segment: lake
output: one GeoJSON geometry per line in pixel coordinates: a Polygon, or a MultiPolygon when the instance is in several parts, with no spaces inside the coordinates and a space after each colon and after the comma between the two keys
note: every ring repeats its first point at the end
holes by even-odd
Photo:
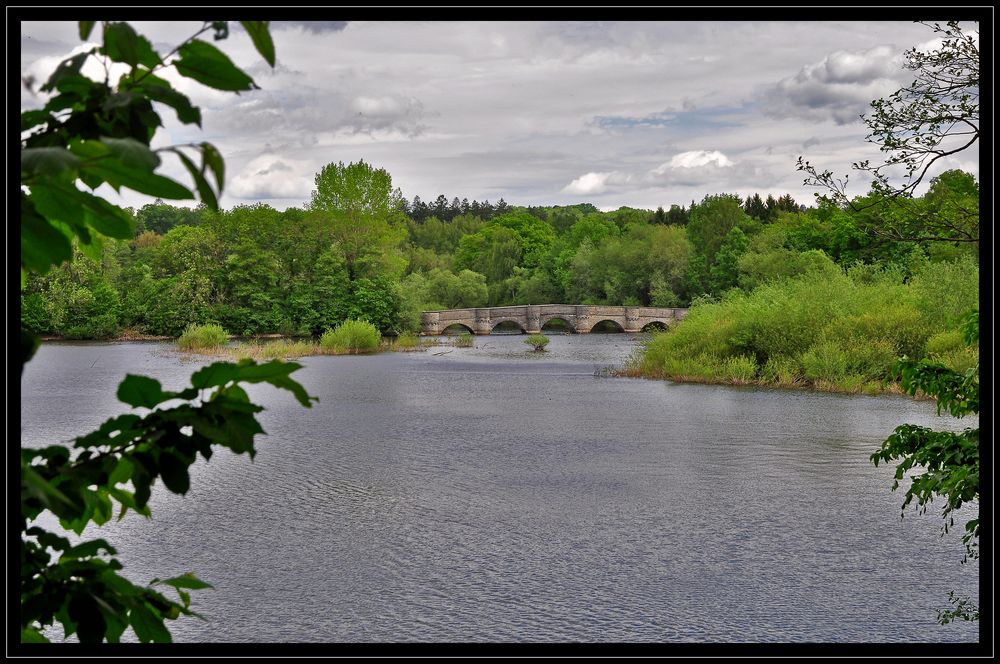
{"type": "MultiPolygon", "coordinates": [[[[321,402],[306,410],[286,392],[255,384],[247,391],[265,407],[256,460],[222,451],[192,470],[192,489],[185,498],[154,486],[151,521],[134,515],[85,534],[104,537],[117,547],[128,577],[142,583],[192,570],[215,588],[193,593],[193,608],[207,618],[168,622],[176,642],[909,642],[978,642],[979,623],[936,624],[936,611],[947,607],[948,591],[978,595],[978,564],[963,564],[959,528],[942,538],[939,501],[923,516],[910,509],[901,520],[902,489],[891,493],[893,467],[873,467],[868,457],[899,423],[960,430],[979,421],[936,417],[934,404],[896,396],[855,396],[595,376],[602,368],[621,364],[637,345],[625,335],[554,335],[546,353],[533,353],[518,334],[475,337],[475,348],[434,348],[426,352],[304,358],[295,377],[321,402]]],[[[113,394],[126,372],[154,375],[169,389],[182,389],[195,369],[214,360],[182,356],[165,343],[63,343],[45,343],[22,377],[22,444],[33,447],[72,439],[127,409],[113,394]]]]}

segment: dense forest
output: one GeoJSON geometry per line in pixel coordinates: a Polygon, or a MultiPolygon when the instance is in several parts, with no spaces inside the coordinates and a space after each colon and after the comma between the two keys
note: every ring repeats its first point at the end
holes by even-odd
{"type": "MultiPolygon", "coordinates": [[[[438,197],[433,205],[403,198],[386,171],[361,163],[328,165],[316,177],[316,187],[308,206],[278,211],[262,203],[217,211],[176,207],[157,201],[133,211],[136,236],[131,240],[109,240],[42,276],[31,274],[21,296],[23,324],[32,332],[73,338],[110,338],[122,335],[179,335],[189,323],[217,323],[233,334],[316,335],[348,318],[370,320],[386,335],[419,328],[419,311],[458,307],[554,302],[679,307],[711,303],[801,275],[889,274],[901,284],[937,265],[962,272],[970,307],[978,303],[978,242],[903,242],[884,239],[867,232],[874,213],[863,205],[839,206],[821,198],[815,207],[802,208],[790,197],[709,195],[687,207],[651,210],[627,208],[604,212],[591,205],[523,207],[438,197]]],[[[934,179],[927,194],[910,202],[913,219],[932,213],[937,218],[973,212],[978,227],[978,186],[972,175],[952,170],[934,179]]]]}

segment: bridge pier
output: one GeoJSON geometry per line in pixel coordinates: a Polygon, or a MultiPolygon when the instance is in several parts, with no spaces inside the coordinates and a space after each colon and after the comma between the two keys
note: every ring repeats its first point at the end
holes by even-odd
{"type": "Polygon", "coordinates": [[[634,307],[625,307],[624,309],[625,319],[624,332],[634,334],[641,332],[641,325],[639,316],[634,307]]]}
{"type": "Polygon", "coordinates": [[[528,305],[526,308],[526,320],[525,331],[529,334],[541,334],[540,313],[540,307],[537,305],[528,305]]]}
{"type": "Polygon", "coordinates": [[[489,308],[479,308],[475,310],[475,325],[473,329],[476,335],[490,335],[492,330],[491,316],[489,308]]]}

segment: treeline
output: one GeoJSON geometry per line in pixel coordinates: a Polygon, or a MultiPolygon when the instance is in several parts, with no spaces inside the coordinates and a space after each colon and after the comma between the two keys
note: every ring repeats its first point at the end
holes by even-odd
{"type": "MultiPolygon", "coordinates": [[[[446,200],[442,194],[432,207],[405,200],[385,171],[363,163],[329,165],[318,174],[310,204],[280,212],[262,203],[216,212],[175,207],[158,201],[133,211],[136,235],[132,241],[112,241],[42,276],[30,276],[21,298],[23,324],[32,332],[78,338],[109,338],[124,333],[177,336],[189,323],[217,323],[233,334],[317,335],[349,318],[370,321],[386,334],[418,329],[421,310],[554,302],[681,307],[720,299],[733,290],[748,292],[759,286],[823,269],[828,263],[845,272],[854,264],[892,266],[906,281],[921,261],[944,262],[977,255],[977,244],[895,242],[876,238],[865,230],[873,211],[845,209],[826,202],[804,210],[790,197],[711,195],[689,205],[649,210],[624,207],[605,213],[590,205],[515,207],[446,200]]],[[[970,175],[953,170],[937,178],[926,196],[913,201],[916,211],[978,205],[978,186],[970,175]]]]}

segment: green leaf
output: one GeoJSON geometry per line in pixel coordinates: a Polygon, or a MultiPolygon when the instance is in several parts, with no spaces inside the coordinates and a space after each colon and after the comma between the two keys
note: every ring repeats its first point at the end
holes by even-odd
{"type": "Polygon", "coordinates": [[[120,440],[126,440],[132,438],[133,428],[143,420],[136,414],[124,414],[106,420],[97,430],[86,435],[77,437],[73,447],[92,447],[113,444],[120,440]]]}
{"type": "Polygon", "coordinates": [[[65,551],[60,558],[60,561],[90,557],[95,556],[102,550],[111,555],[117,554],[117,551],[103,539],[95,540],[84,542],[65,551]]]}
{"type": "Polygon", "coordinates": [[[111,154],[128,167],[150,172],[154,171],[161,163],[160,159],[148,146],[133,138],[117,138],[101,137],[100,142],[108,148],[111,154]]]}
{"type": "Polygon", "coordinates": [[[171,642],[170,632],[165,628],[163,619],[155,614],[144,604],[139,604],[132,609],[129,616],[129,621],[140,641],[144,643],[152,642],[167,643],[171,642]]]}
{"type": "Polygon", "coordinates": [[[306,407],[311,407],[311,401],[318,401],[317,397],[310,397],[300,384],[289,378],[289,374],[301,368],[301,364],[276,360],[259,365],[250,360],[245,360],[237,364],[218,362],[207,366],[192,375],[192,384],[201,389],[225,385],[230,381],[244,381],[253,383],[267,382],[278,388],[290,390],[298,401],[306,407]]]}
{"type": "Polygon", "coordinates": [[[33,628],[22,628],[21,633],[21,643],[50,643],[49,639],[33,628]]]}
{"type": "Polygon", "coordinates": [[[151,510],[148,505],[138,506],[134,494],[124,490],[113,487],[108,487],[108,493],[122,504],[122,509],[117,520],[121,520],[126,512],[126,509],[130,509],[148,518],[151,517],[151,510]]]}
{"type": "Polygon", "coordinates": [[[36,210],[45,218],[51,220],[58,220],[75,227],[83,224],[84,214],[83,209],[72,201],[71,196],[67,196],[63,187],[51,186],[57,184],[49,179],[31,185],[32,200],[36,210]]]}
{"type": "Polygon", "coordinates": [[[51,266],[60,264],[72,258],[72,247],[68,238],[50,222],[36,213],[33,207],[27,204],[29,198],[22,196],[21,230],[21,265],[27,269],[43,274],[47,273],[51,266]]]}
{"type": "Polygon", "coordinates": [[[71,548],[69,540],[60,536],[48,532],[38,527],[31,527],[26,532],[27,535],[35,536],[40,545],[60,551],[65,551],[71,548]]]}
{"type": "Polygon", "coordinates": [[[275,66],[275,51],[273,42],[270,35],[267,21],[241,21],[242,26],[249,34],[256,49],[272,68],[275,66]]]}
{"type": "Polygon", "coordinates": [[[194,388],[203,389],[223,385],[237,377],[238,373],[238,368],[236,364],[227,362],[215,362],[195,372],[191,377],[191,382],[194,388]]]}
{"type": "Polygon", "coordinates": [[[223,189],[225,167],[223,159],[218,150],[212,145],[204,141],[200,146],[202,150],[203,160],[203,169],[206,167],[212,170],[216,177],[217,190],[221,193],[223,189]]]}
{"type": "Polygon", "coordinates": [[[215,89],[229,91],[251,90],[257,87],[250,77],[234,65],[227,55],[211,44],[200,40],[194,40],[182,46],[179,50],[180,59],[175,62],[178,73],[215,89]]]}
{"type": "Polygon", "coordinates": [[[181,161],[191,175],[195,183],[201,199],[211,210],[216,211],[219,209],[217,198],[203,174],[190,159],[178,149],[173,150],[179,157],[181,161]]]}
{"type": "Polygon", "coordinates": [[[89,492],[84,494],[92,508],[91,520],[99,526],[110,521],[113,515],[113,505],[106,491],[104,490],[97,490],[99,491],[89,492]]]}
{"type": "MultiPolygon", "coordinates": [[[[61,93],[60,98],[68,98],[74,101],[81,101],[91,96],[95,89],[105,94],[108,92],[107,88],[103,83],[99,83],[79,74],[69,74],[58,81],[54,87],[61,93]]],[[[45,105],[45,110],[53,110],[53,104],[51,103],[45,105]]],[[[58,108],[67,108],[69,105],[61,103],[58,108]]]]}
{"type": "Polygon", "coordinates": [[[128,213],[102,198],[76,188],[74,184],[62,179],[47,178],[31,185],[33,203],[38,212],[48,219],[62,221],[73,227],[75,233],[85,242],[90,243],[91,239],[86,231],[88,227],[101,234],[118,239],[131,239],[134,234],[134,223],[128,213]]]}
{"type": "Polygon", "coordinates": [[[110,23],[105,26],[104,33],[104,47],[100,50],[114,61],[126,63],[133,67],[139,64],[152,68],[160,64],[161,60],[145,37],[138,35],[132,27],[126,23],[110,23]]]}
{"type": "MultiPolygon", "coordinates": [[[[168,199],[192,199],[192,193],[186,188],[175,181],[151,172],[135,168],[136,159],[142,159],[136,152],[127,153],[128,165],[114,155],[111,148],[100,141],[88,141],[77,141],[71,144],[70,149],[84,160],[81,164],[81,177],[87,174],[103,180],[116,188],[123,186],[148,195],[168,199]]],[[[122,145],[116,145],[115,149],[122,153],[122,145]]]]}
{"type": "Polygon", "coordinates": [[[87,234],[90,236],[85,240],[81,239],[78,247],[85,256],[96,262],[100,263],[103,253],[103,242],[98,234],[87,234]]]}
{"type": "Polygon", "coordinates": [[[162,580],[157,579],[152,582],[151,585],[159,583],[177,588],[198,589],[213,588],[212,585],[199,579],[192,573],[189,572],[182,575],[168,579],[162,580]]]}
{"type": "Polygon", "coordinates": [[[168,450],[161,453],[159,460],[159,472],[167,489],[174,493],[182,495],[187,493],[190,487],[190,478],[188,472],[189,463],[186,462],[177,455],[168,450]]]}
{"type": "Polygon", "coordinates": [[[164,391],[159,381],[145,376],[128,374],[120,384],[116,395],[119,400],[132,406],[152,409],[157,405],[174,397],[174,393],[164,391]]]}
{"type": "Polygon", "coordinates": [[[108,480],[108,486],[114,486],[126,482],[130,479],[134,470],[134,466],[127,456],[123,456],[119,458],[114,470],[110,474],[108,480]]]}
{"type": "Polygon", "coordinates": [[[68,606],[68,614],[75,624],[79,638],[81,643],[98,643],[102,641],[106,630],[105,620],[95,599],[89,592],[77,592],[70,598],[68,606]]]}
{"type": "Polygon", "coordinates": [[[43,110],[36,109],[23,112],[20,117],[20,126],[22,133],[34,127],[53,122],[53,118],[51,114],[43,110]]]}
{"type": "Polygon", "coordinates": [[[128,172],[127,168],[116,162],[104,162],[100,167],[88,169],[94,173],[103,176],[109,183],[127,187],[141,193],[160,198],[179,200],[194,198],[192,192],[178,182],[160,175],[140,173],[133,174],[128,172]]]}
{"type": "Polygon", "coordinates": [[[87,41],[88,38],[96,22],[94,21],[79,21],[79,33],[81,41],[87,41]]]}
{"type": "Polygon", "coordinates": [[[137,92],[145,95],[151,100],[165,104],[174,109],[181,123],[201,125],[201,116],[199,108],[193,105],[188,97],[172,88],[168,82],[152,75],[148,75],[132,88],[137,92]]]}
{"type": "Polygon", "coordinates": [[[121,613],[118,613],[110,609],[108,605],[97,597],[99,607],[106,623],[105,639],[109,643],[119,643],[121,636],[127,627],[127,616],[121,613]]]}
{"type": "Polygon", "coordinates": [[[29,466],[22,464],[21,477],[22,491],[25,491],[36,498],[48,509],[59,516],[77,514],[81,511],[81,506],[76,503],[46,480],[29,466]]]}
{"type": "Polygon", "coordinates": [[[80,70],[87,58],[91,55],[92,51],[88,51],[76,55],[62,61],[44,85],[39,89],[43,92],[48,92],[54,90],[59,82],[65,78],[79,75],[80,70]]]}
{"type": "Polygon", "coordinates": [[[22,178],[36,176],[56,176],[68,170],[71,174],[79,168],[81,159],[65,148],[59,147],[42,147],[21,149],[21,168],[22,178]]]}
{"type": "Polygon", "coordinates": [[[40,344],[40,339],[36,336],[22,329],[21,334],[20,352],[21,368],[22,374],[24,364],[28,362],[34,355],[40,344]]]}

